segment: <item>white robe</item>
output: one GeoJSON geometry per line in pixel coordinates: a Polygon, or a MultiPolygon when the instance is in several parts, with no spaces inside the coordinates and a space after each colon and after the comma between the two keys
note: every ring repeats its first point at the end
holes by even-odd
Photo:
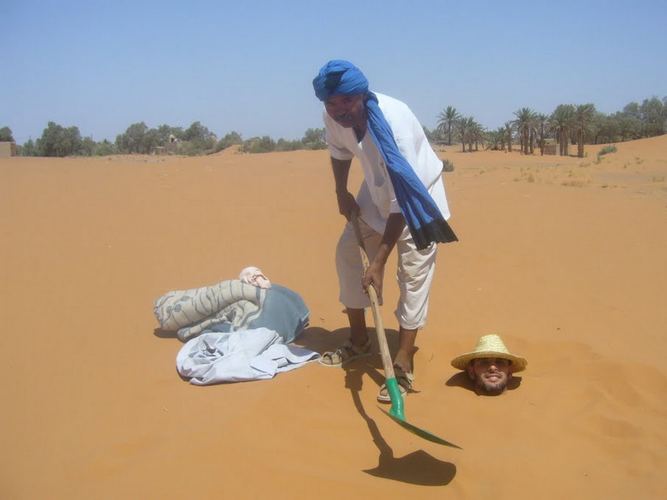
{"type": "Polygon", "coordinates": [[[226,382],[233,382],[274,378],[276,373],[292,370],[318,358],[318,353],[299,347],[284,344],[279,334],[266,328],[220,333],[215,332],[205,333],[186,342],[177,355],[176,363],[179,374],[190,379],[190,383],[197,385],[205,385],[226,382]]]}

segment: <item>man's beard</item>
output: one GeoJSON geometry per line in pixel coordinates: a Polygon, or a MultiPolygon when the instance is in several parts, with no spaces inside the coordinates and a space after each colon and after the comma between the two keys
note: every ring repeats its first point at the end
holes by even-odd
{"type": "Polygon", "coordinates": [[[493,395],[497,395],[503,393],[507,385],[508,380],[507,376],[502,377],[498,380],[494,382],[487,381],[483,376],[478,376],[476,382],[476,386],[480,389],[486,393],[493,395]]]}

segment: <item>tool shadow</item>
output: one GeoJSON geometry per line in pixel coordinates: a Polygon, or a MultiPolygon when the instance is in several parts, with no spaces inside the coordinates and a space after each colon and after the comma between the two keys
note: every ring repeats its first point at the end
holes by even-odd
{"type": "MultiPolygon", "coordinates": [[[[376,477],[417,485],[430,486],[443,486],[449,484],[456,475],[456,466],[452,463],[439,460],[423,450],[418,450],[401,457],[395,457],[392,449],[382,435],[374,419],[369,416],[362,402],[360,395],[364,379],[370,380],[379,388],[384,382],[381,359],[378,354],[371,357],[356,360],[344,366],[345,376],[345,387],[349,390],[356,409],[365,422],[373,441],[379,452],[378,466],[362,471],[376,477]]],[[[333,350],[345,341],[349,335],[349,329],[343,328],[331,332],[325,329],[310,327],[295,342],[305,347],[320,352],[333,350]]],[[[394,351],[398,344],[398,332],[394,330],[386,330],[390,350],[394,351]]]]}

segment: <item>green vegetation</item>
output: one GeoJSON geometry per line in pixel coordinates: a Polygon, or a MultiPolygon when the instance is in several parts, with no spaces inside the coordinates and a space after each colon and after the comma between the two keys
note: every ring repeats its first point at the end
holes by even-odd
{"type": "Polygon", "coordinates": [[[74,154],[78,154],[82,149],[82,139],[78,127],[73,126],[65,128],[53,122],[49,122],[41,137],[36,142],[36,149],[41,152],[43,156],[53,156],[62,157],[74,154]]]}
{"type": "Polygon", "coordinates": [[[525,154],[533,154],[535,123],[537,114],[529,108],[524,107],[513,113],[516,117],[513,124],[516,129],[520,139],[520,144],[521,152],[525,154]]]}
{"type": "Polygon", "coordinates": [[[443,167],[442,171],[445,172],[453,172],[454,170],[454,165],[451,161],[447,159],[442,159],[443,167]]]}
{"type": "Polygon", "coordinates": [[[569,145],[571,141],[571,133],[574,121],[575,108],[574,105],[559,105],[552,114],[550,120],[551,127],[555,135],[555,139],[559,146],[559,152],[561,156],[569,156],[569,145]]]}
{"type": "Polygon", "coordinates": [[[617,149],[615,145],[609,145],[604,147],[599,151],[598,156],[601,156],[606,154],[613,153],[617,152],[617,149]]]}
{"type": "MultiPolygon", "coordinates": [[[[557,147],[559,155],[569,156],[569,145],[577,145],[577,157],[585,157],[584,144],[602,144],[662,135],[667,131],[667,98],[652,97],[640,103],[631,102],[620,111],[608,115],[597,111],[593,104],[561,104],[549,115],[536,112],[530,108],[523,107],[513,113],[515,118],[495,130],[487,130],[471,116],[463,116],[452,106],[448,106],[439,113],[436,129],[430,131],[424,126],[425,137],[433,143],[451,145],[453,137],[459,141],[463,152],[478,151],[480,144],[487,149],[513,152],[513,144],[518,144],[522,154],[533,154],[537,146],[542,154],[557,147]]],[[[167,154],[198,155],[215,153],[237,144],[241,152],[260,153],[275,151],[314,150],[326,148],[323,128],[309,128],[299,140],[274,139],[268,136],[254,137],[244,140],[239,132],[231,131],[220,139],[197,120],[186,129],[165,124],[150,129],[144,122],[133,123],[112,142],[105,140],[97,142],[90,137],[82,137],[77,126],[65,127],[50,121],[38,140],[29,140],[17,148],[19,154],[25,156],[61,156],[76,155],[89,156],[119,154],[167,154]]],[[[13,141],[12,130],[3,126],[0,130],[0,141],[13,141]]]]}
{"type": "Polygon", "coordinates": [[[248,153],[264,153],[274,151],[276,147],[275,141],[268,136],[261,137],[255,137],[243,142],[240,151],[248,153]]]}
{"type": "Polygon", "coordinates": [[[585,157],[584,144],[600,144],[630,140],[661,135],[667,132],[667,97],[661,99],[653,97],[644,100],[641,104],[634,102],[628,104],[621,111],[607,115],[597,111],[594,105],[590,103],[578,105],[560,103],[550,115],[538,113],[525,106],[514,112],[514,120],[506,122],[503,127],[493,130],[487,130],[482,127],[471,117],[463,117],[451,106],[446,107],[438,116],[438,125],[428,138],[433,142],[441,144],[451,144],[451,136],[457,138],[462,145],[462,151],[473,152],[472,143],[477,151],[479,142],[485,145],[486,149],[507,151],[511,152],[513,143],[518,143],[522,154],[534,154],[535,147],[539,147],[541,156],[546,150],[557,145],[560,156],[568,156],[570,152],[569,145],[577,145],[577,156],[581,158],[585,157]]]}
{"type": "Polygon", "coordinates": [[[479,143],[485,140],[483,127],[472,117],[459,117],[456,121],[454,126],[457,133],[457,137],[462,146],[462,151],[465,152],[466,144],[468,145],[468,151],[473,152],[472,146],[475,145],[475,151],[477,151],[479,143]]]}
{"type": "Polygon", "coordinates": [[[584,143],[586,135],[590,131],[595,113],[595,108],[593,104],[584,104],[576,107],[574,115],[574,121],[573,128],[576,135],[577,145],[577,155],[580,159],[584,157],[584,143]]]}
{"type": "Polygon", "coordinates": [[[442,111],[438,117],[438,121],[436,131],[444,135],[446,132],[447,138],[447,144],[450,145],[452,144],[452,133],[456,122],[461,119],[461,117],[456,109],[452,106],[448,106],[445,110],[442,111]]]}
{"type": "Polygon", "coordinates": [[[310,128],[312,129],[307,129],[301,141],[305,149],[315,150],[322,149],[326,149],[325,134],[325,128],[320,128],[314,129],[310,128]]]}
{"type": "Polygon", "coordinates": [[[263,153],[275,151],[290,151],[307,149],[312,150],[322,149],[326,148],[326,143],[324,137],[325,129],[308,129],[301,140],[286,140],[281,138],[277,142],[268,136],[259,137],[255,137],[242,142],[240,150],[247,153],[263,153]]]}
{"type": "Polygon", "coordinates": [[[233,145],[238,145],[243,143],[241,136],[238,132],[232,131],[224,136],[216,145],[215,152],[218,152],[227,148],[233,145]]]}
{"type": "Polygon", "coordinates": [[[609,145],[604,147],[597,153],[597,158],[599,162],[600,158],[600,157],[610,153],[614,153],[618,151],[615,145],[609,145]]]}
{"type": "Polygon", "coordinates": [[[1,128],[0,129],[0,142],[14,142],[14,141],[11,129],[8,127],[3,127],[1,128]]]}
{"type": "MultiPolygon", "coordinates": [[[[31,139],[18,148],[21,156],[54,156],[58,157],[75,155],[86,156],[99,156],[117,154],[165,154],[198,155],[215,153],[234,145],[240,145],[241,152],[258,153],[276,151],[289,151],[305,149],[325,149],[324,129],[308,129],[300,140],[286,140],[281,138],[277,142],[268,136],[251,138],[244,141],[239,133],[235,131],[228,133],[219,140],[207,127],[196,121],[186,129],[163,124],[156,128],[150,128],[143,122],[131,124],[123,133],[118,135],[113,143],[106,140],[97,143],[90,137],[82,138],[77,127],[66,128],[53,122],[49,122],[41,137],[35,141],[31,139]]],[[[7,126],[0,130],[0,136],[13,140],[11,131],[7,126]]]]}

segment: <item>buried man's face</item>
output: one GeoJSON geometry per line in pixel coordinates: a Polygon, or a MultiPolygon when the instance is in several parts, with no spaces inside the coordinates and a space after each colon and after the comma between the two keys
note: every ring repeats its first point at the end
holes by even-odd
{"type": "Polygon", "coordinates": [[[511,376],[511,361],[501,358],[479,358],[471,361],[468,366],[467,372],[470,379],[474,381],[477,388],[489,394],[499,394],[504,391],[511,376]]]}
{"type": "Polygon", "coordinates": [[[328,114],[340,125],[347,128],[362,125],[366,120],[364,101],[364,94],[357,94],[355,95],[335,95],[328,98],[325,102],[325,108],[328,114]]]}

